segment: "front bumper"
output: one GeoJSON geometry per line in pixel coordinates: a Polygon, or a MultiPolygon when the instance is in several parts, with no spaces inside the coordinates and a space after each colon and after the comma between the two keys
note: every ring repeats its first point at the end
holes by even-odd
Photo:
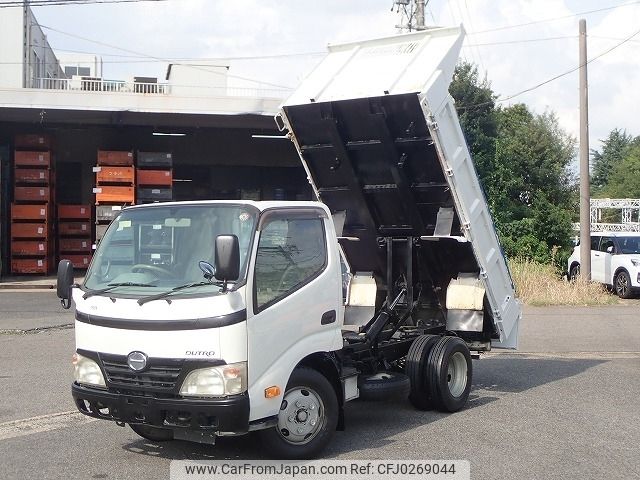
{"type": "Polygon", "coordinates": [[[138,424],[173,429],[182,429],[221,434],[240,434],[247,433],[249,429],[249,397],[245,394],[219,398],[206,399],[168,398],[120,394],[86,387],[73,382],[72,395],[76,406],[82,414],[97,418],[132,424],[138,424]]]}

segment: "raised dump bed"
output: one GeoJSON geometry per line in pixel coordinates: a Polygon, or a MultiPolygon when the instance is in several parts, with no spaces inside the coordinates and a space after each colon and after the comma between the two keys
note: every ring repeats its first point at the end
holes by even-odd
{"type": "Polygon", "coordinates": [[[390,301],[404,285],[408,291],[407,297],[419,304],[413,315],[418,320],[447,322],[447,329],[467,333],[467,337],[486,341],[490,337],[494,346],[515,347],[517,343],[517,326],[521,311],[488,207],[457,117],[454,103],[448,90],[463,39],[462,28],[443,28],[375,40],[329,47],[329,54],[285,103],[277,120],[283,129],[289,130],[318,198],[329,206],[334,215],[345,254],[353,272],[373,272],[378,288],[377,307],[386,298],[390,301]],[[469,296],[480,291],[480,301],[468,301],[469,296]]]}

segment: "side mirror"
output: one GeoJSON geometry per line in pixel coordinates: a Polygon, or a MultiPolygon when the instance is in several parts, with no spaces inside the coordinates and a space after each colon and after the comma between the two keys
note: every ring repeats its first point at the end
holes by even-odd
{"type": "Polygon", "coordinates": [[[613,246],[609,246],[608,248],[607,246],[606,252],[610,254],[613,254],[614,252],[614,248],[613,246]]]}
{"type": "Polygon", "coordinates": [[[74,280],[74,271],[73,264],[68,260],[61,260],[59,263],[57,273],[57,295],[61,300],[62,307],[65,309],[69,309],[71,305],[71,291],[74,280]]]}
{"type": "Polygon", "coordinates": [[[236,281],[239,277],[240,264],[239,243],[237,235],[218,235],[215,240],[215,279],[225,282],[223,288],[226,292],[226,282],[231,281],[236,281]]]}

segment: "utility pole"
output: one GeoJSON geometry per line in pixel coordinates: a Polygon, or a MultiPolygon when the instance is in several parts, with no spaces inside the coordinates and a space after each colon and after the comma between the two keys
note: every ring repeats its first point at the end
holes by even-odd
{"type": "Polygon", "coordinates": [[[425,21],[425,7],[429,0],[393,0],[392,11],[393,11],[395,7],[396,13],[400,14],[400,23],[395,26],[401,32],[409,32],[423,30],[426,28],[425,21]]]}
{"type": "Polygon", "coordinates": [[[425,30],[425,0],[415,0],[415,17],[416,21],[415,28],[417,30],[425,30]]]}
{"type": "Polygon", "coordinates": [[[589,153],[588,116],[588,91],[587,68],[587,48],[586,19],[579,19],[579,89],[580,119],[580,221],[580,274],[585,280],[590,281],[591,276],[590,201],[589,153]]]}
{"type": "Polygon", "coordinates": [[[28,73],[30,54],[30,45],[31,41],[30,36],[29,13],[29,0],[23,0],[23,37],[22,82],[23,88],[31,87],[28,83],[28,73]]]}

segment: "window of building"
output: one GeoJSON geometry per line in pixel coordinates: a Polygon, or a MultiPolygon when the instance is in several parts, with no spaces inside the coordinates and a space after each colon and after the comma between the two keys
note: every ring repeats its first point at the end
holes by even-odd
{"type": "Polygon", "coordinates": [[[269,222],[262,230],[258,247],[255,271],[256,306],[260,311],[300,288],[314,278],[323,270],[326,263],[326,247],[324,230],[322,220],[318,218],[302,219],[287,219],[279,218],[269,222]]]}
{"type": "Polygon", "coordinates": [[[89,67],[66,66],[65,66],[64,70],[66,77],[70,77],[74,75],[86,76],[90,76],[91,72],[89,67]]]}

